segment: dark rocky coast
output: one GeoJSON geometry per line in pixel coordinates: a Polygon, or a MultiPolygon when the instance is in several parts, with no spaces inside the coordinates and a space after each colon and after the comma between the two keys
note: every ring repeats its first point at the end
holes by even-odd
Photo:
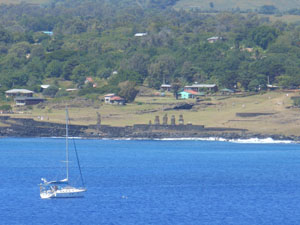
{"type": "MultiPolygon", "coordinates": [[[[69,136],[88,138],[121,138],[144,139],[182,138],[207,138],[212,137],[230,139],[269,138],[270,137],[276,140],[290,140],[299,141],[300,137],[294,136],[270,135],[254,134],[245,129],[226,128],[214,127],[206,127],[199,125],[193,125],[189,124],[185,125],[158,125],[136,124],[137,125],[122,127],[116,127],[105,125],[69,125],[69,136]]],[[[42,121],[36,121],[32,119],[12,118],[8,116],[1,116],[0,120],[5,126],[0,127],[0,137],[65,137],[65,124],[54,123],[42,121]]]]}

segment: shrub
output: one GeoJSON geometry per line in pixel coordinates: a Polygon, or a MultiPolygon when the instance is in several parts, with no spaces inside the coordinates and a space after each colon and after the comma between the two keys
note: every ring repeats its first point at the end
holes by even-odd
{"type": "Polygon", "coordinates": [[[2,105],[0,106],[0,110],[7,111],[13,110],[12,109],[12,107],[11,106],[6,104],[7,105],[2,105]]]}
{"type": "Polygon", "coordinates": [[[293,102],[293,105],[297,107],[300,107],[300,97],[294,97],[292,98],[293,102]]]}
{"type": "Polygon", "coordinates": [[[43,91],[43,94],[44,96],[53,97],[51,98],[55,97],[55,96],[59,89],[57,89],[59,88],[55,86],[51,86],[49,87],[43,91]]]}

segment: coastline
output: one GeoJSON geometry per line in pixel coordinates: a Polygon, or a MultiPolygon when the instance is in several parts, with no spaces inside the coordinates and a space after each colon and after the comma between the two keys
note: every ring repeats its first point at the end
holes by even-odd
{"type": "MultiPolygon", "coordinates": [[[[132,140],[190,140],[223,141],[242,143],[296,143],[300,141],[300,137],[296,136],[289,136],[273,134],[266,134],[252,133],[245,129],[239,129],[219,127],[209,127],[189,125],[144,125],[138,124],[133,126],[119,127],[104,125],[70,125],[69,131],[71,136],[79,138],[92,139],[109,139],[132,140]]],[[[36,121],[32,119],[11,118],[8,116],[4,117],[0,117],[1,122],[6,125],[0,128],[0,137],[42,137],[55,138],[64,137],[65,129],[65,125],[63,124],[41,121],[36,121]]]]}

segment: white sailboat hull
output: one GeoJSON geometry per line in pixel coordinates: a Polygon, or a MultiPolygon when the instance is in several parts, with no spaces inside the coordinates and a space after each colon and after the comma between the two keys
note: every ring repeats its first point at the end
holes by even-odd
{"type": "Polygon", "coordinates": [[[86,189],[80,188],[64,188],[54,191],[50,190],[44,191],[40,193],[40,197],[43,199],[56,198],[74,198],[83,197],[84,192],[86,192],[86,189]]]}
{"type": "MultiPolygon", "coordinates": [[[[68,186],[69,180],[69,159],[68,128],[68,110],[66,107],[66,162],[65,160],[66,166],[66,178],[61,180],[48,181],[44,178],[42,178],[43,184],[40,184],[40,196],[42,199],[57,198],[68,198],[83,197],[84,192],[86,192],[85,188],[78,188],[70,186],[68,186]]],[[[78,157],[76,147],[74,142],[74,145],[76,153],[76,157],[78,165],[81,178],[82,186],[84,187],[84,184],[82,176],[78,157]]]]}

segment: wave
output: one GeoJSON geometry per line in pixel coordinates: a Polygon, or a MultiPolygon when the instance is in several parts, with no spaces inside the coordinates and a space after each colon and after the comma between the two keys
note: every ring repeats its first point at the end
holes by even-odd
{"type": "Polygon", "coordinates": [[[270,137],[261,139],[259,138],[240,139],[229,139],[217,137],[210,137],[206,138],[169,138],[157,139],[155,140],[172,141],[185,140],[204,141],[216,141],[227,142],[238,143],[257,144],[279,144],[277,143],[287,144],[296,143],[295,141],[287,140],[275,140],[270,137]]]}
{"type": "Polygon", "coordinates": [[[287,140],[275,140],[271,138],[266,138],[262,139],[256,138],[252,138],[248,139],[235,139],[231,140],[231,142],[238,143],[251,143],[256,144],[254,143],[265,144],[273,144],[280,143],[287,144],[296,143],[295,141],[287,140]]]}
{"type": "MultiPolygon", "coordinates": [[[[41,137],[44,138],[57,139],[66,139],[66,137],[57,137],[53,136],[51,137],[41,137]]],[[[85,139],[82,137],[68,137],[69,140],[74,139],[85,139]]]]}
{"type": "MultiPolygon", "coordinates": [[[[162,141],[210,141],[229,142],[233,143],[250,144],[286,144],[297,143],[299,142],[288,140],[275,140],[271,137],[267,138],[259,138],[239,139],[229,139],[218,137],[197,138],[190,138],[186,137],[184,138],[153,138],[155,139],[149,138],[103,138],[100,140],[106,140],[127,141],[136,140],[145,141],[149,140],[162,141]]],[[[86,139],[86,138],[80,137],[69,137],[69,139],[86,139]]],[[[66,137],[51,137],[49,138],[58,139],[63,139],[66,137]]],[[[92,138],[87,138],[88,139],[94,139],[92,138]]],[[[98,139],[99,138],[94,138],[96,139],[98,139]]]]}

